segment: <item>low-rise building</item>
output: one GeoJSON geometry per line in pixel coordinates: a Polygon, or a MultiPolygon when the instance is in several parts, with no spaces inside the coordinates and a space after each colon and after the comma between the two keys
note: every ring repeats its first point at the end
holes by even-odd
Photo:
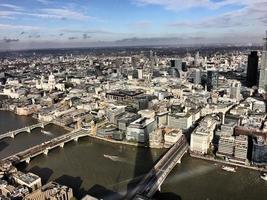
{"type": "Polygon", "coordinates": [[[178,129],[176,129],[165,133],[164,136],[164,146],[167,148],[171,146],[177,142],[182,136],[183,134],[182,135],[182,130],[178,129]]]}
{"type": "Polygon", "coordinates": [[[25,197],[25,200],[48,200],[46,199],[53,200],[69,200],[73,198],[73,193],[72,189],[66,186],[58,185],[60,184],[53,182],[51,182],[45,185],[41,188],[33,192],[25,197]]]}
{"type": "Polygon", "coordinates": [[[42,186],[41,179],[40,177],[32,173],[26,173],[26,174],[20,171],[15,172],[17,173],[12,174],[12,180],[19,185],[25,186],[31,190],[32,191],[36,190],[42,186]]]}
{"type": "Polygon", "coordinates": [[[200,123],[200,124],[196,129],[191,135],[190,149],[192,153],[193,152],[199,154],[207,154],[211,143],[213,138],[214,132],[218,123],[218,120],[210,116],[206,116],[200,123]]]}
{"type": "Polygon", "coordinates": [[[192,115],[188,113],[171,113],[170,115],[169,113],[168,120],[168,127],[171,128],[177,129],[181,129],[185,130],[191,127],[193,123],[192,119],[192,115]]]}
{"type": "Polygon", "coordinates": [[[125,112],[125,106],[113,106],[113,105],[106,110],[106,115],[109,121],[110,122],[114,124],[117,124],[117,121],[120,116],[125,112]]]}
{"type": "Polygon", "coordinates": [[[118,121],[118,126],[119,130],[126,131],[128,126],[129,126],[130,123],[138,119],[139,117],[140,119],[140,115],[138,114],[127,112],[124,113],[118,118],[117,123],[118,121]]]}
{"type": "Polygon", "coordinates": [[[156,114],[156,118],[158,126],[158,127],[165,126],[168,124],[168,111],[163,111],[165,112],[159,112],[156,114]]]}
{"type": "Polygon", "coordinates": [[[234,156],[234,160],[232,161],[237,162],[243,164],[245,164],[247,159],[248,147],[248,137],[244,135],[238,135],[240,136],[236,136],[235,139],[234,156]]]}
{"type": "Polygon", "coordinates": [[[151,118],[150,119],[146,118],[139,118],[133,122],[127,127],[127,131],[126,138],[128,141],[132,141],[144,143],[148,141],[149,139],[149,134],[155,130],[156,128],[156,123],[155,119],[151,118]]]}

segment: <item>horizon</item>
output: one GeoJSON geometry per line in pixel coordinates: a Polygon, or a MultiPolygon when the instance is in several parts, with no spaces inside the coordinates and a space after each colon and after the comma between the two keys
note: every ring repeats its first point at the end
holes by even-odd
{"type": "Polygon", "coordinates": [[[215,44],[196,44],[179,46],[177,45],[133,45],[129,46],[129,45],[122,46],[116,45],[118,46],[94,46],[74,47],[47,47],[49,48],[43,47],[30,48],[10,49],[0,49],[0,53],[17,52],[37,51],[41,51],[56,50],[62,51],[67,50],[65,51],[74,50],[90,50],[97,49],[95,50],[108,49],[121,49],[119,48],[128,49],[147,49],[147,51],[153,49],[153,50],[158,49],[165,49],[170,48],[178,50],[179,49],[189,49],[193,51],[194,50],[203,50],[211,48],[219,49],[226,48],[238,48],[236,49],[243,48],[250,48],[251,51],[257,51],[262,48],[263,48],[263,44],[226,44],[228,43],[223,44],[219,44],[213,43],[215,44]]]}
{"type": "Polygon", "coordinates": [[[0,51],[31,49],[68,48],[80,48],[134,46],[156,46],[169,45],[178,47],[200,45],[230,44],[235,45],[260,45],[267,29],[267,16],[265,12],[267,8],[267,0],[256,0],[252,2],[248,0],[188,0],[186,3],[181,0],[171,0],[167,1],[161,0],[116,0],[112,1],[104,0],[99,1],[95,0],[78,0],[74,2],[70,0],[27,0],[23,1],[13,0],[0,0],[0,51]]]}

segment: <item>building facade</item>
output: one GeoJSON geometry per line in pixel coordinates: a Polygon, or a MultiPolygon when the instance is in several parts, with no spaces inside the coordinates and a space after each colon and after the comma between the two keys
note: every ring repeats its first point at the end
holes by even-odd
{"type": "Polygon", "coordinates": [[[250,55],[248,55],[248,60],[247,71],[247,75],[246,80],[248,88],[249,87],[257,86],[258,84],[258,64],[259,58],[257,54],[257,51],[252,51],[250,55]]]}
{"type": "Polygon", "coordinates": [[[266,92],[267,90],[267,32],[266,34],[266,38],[264,38],[265,42],[263,52],[262,50],[261,62],[260,73],[259,82],[259,86],[260,92],[266,92]]]}

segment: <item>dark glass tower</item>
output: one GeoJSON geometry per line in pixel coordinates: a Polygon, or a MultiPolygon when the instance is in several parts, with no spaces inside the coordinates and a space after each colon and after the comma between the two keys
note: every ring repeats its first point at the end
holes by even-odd
{"type": "Polygon", "coordinates": [[[247,86],[250,87],[257,86],[258,80],[258,62],[259,58],[257,54],[257,51],[252,51],[250,55],[248,57],[247,74],[247,86]]]}
{"type": "Polygon", "coordinates": [[[214,69],[211,69],[207,71],[207,91],[211,91],[212,89],[216,89],[218,86],[218,71],[214,69]]]}

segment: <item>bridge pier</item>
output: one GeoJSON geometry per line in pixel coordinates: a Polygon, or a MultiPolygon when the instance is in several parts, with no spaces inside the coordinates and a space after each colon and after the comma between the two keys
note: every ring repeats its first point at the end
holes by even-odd
{"type": "Polygon", "coordinates": [[[45,149],[43,153],[44,155],[48,155],[48,151],[50,150],[46,149],[45,149]]]}
{"type": "Polygon", "coordinates": [[[177,164],[181,164],[181,157],[177,162],[177,164]]]}
{"type": "Polygon", "coordinates": [[[29,157],[25,160],[27,164],[29,164],[31,159],[30,157],[29,157]]]}
{"type": "Polygon", "coordinates": [[[11,133],[11,138],[15,139],[13,138],[15,138],[15,134],[13,133],[11,133]]]}
{"type": "Polygon", "coordinates": [[[43,130],[44,128],[44,124],[42,122],[41,127],[43,130]]]}
{"type": "Polygon", "coordinates": [[[66,143],[61,143],[60,146],[62,148],[64,148],[64,144],[66,143]]]}
{"type": "Polygon", "coordinates": [[[75,140],[73,141],[77,142],[79,138],[77,137],[73,139],[75,140]]]}
{"type": "Polygon", "coordinates": [[[29,126],[26,131],[29,133],[31,133],[31,128],[29,126]]]}

